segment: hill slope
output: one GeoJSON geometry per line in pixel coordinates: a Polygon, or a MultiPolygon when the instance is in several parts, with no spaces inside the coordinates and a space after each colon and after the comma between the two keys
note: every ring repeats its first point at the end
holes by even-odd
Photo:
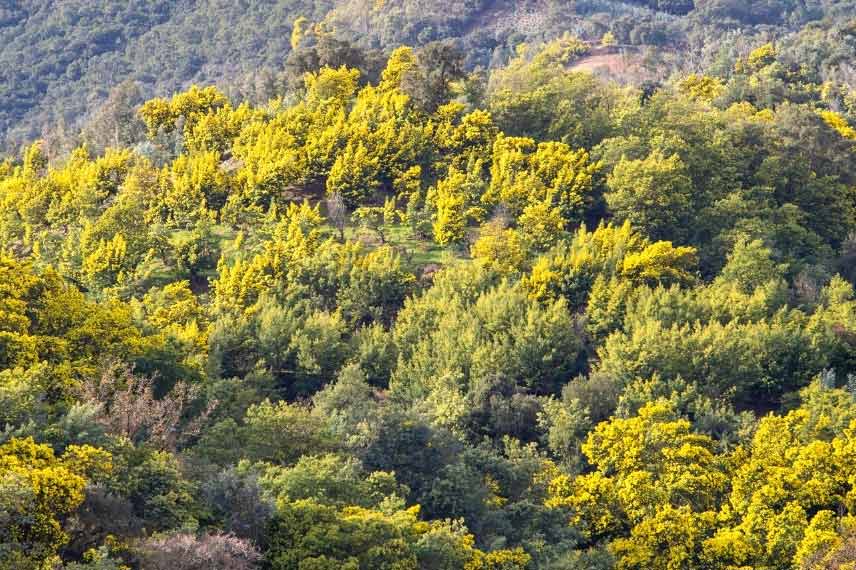
{"type": "Polygon", "coordinates": [[[16,149],[23,142],[43,135],[48,125],[77,128],[87,111],[105,99],[111,88],[128,79],[138,82],[146,96],[166,95],[194,82],[230,85],[246,97],[268,75],[280,71],[289,53],[292,24],[300,15],[325,25],[341,37],[366,47],[386,49],[402,44],[419,45],[443,38],[458,38],[466,50],[470,64],[495,65],[504,62],[518,43],[546,40],[565,32],[595,40],[609,30],[623,43],[658,45],[682,43],[704,53],[725,27],[741,29],[741,33],[775,35],[798,29],[803,23],[841,10],[845,3],[735,2],[728,0],[702,0],[697,4],[662,0],[560,2],[553,0],[531,0],[512,2],[505,0],[259,0],[236,2],[221,0],[130,0],[121,3],[108,0],[28,0],[0,10],[0,120],[0,141],[6,150],[16,149]]]}

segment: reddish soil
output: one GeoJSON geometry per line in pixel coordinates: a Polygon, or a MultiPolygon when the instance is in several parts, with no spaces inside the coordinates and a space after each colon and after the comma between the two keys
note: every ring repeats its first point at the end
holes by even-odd
{"type": "Polygon", "coordinates": [[[589,54],[572,63],[568,68],[574,71],[585,71],[593,73],[600,73],[615,76],[621,76],[630,71],[637,70],[640,66],[642,58],[640,46],[608,46],[592,45],[589,54]]]}
{"type": "Polygon", "coordinates": [[[569,68],[574,71],[587,71],[591,72],[604,71],[617,75],[622,73],[639,60],[637,54],[623,54],[615,53],[610,54],[589,55],[573,63],[569,68]]]}

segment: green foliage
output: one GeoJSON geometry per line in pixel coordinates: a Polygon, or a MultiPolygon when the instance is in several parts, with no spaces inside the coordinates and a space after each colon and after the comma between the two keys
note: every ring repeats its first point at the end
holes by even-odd
{"type": "Polygon", "coordinates": [[[127,498],[135,515],[141,519],[146,527],[157,533],[185,526],[191,527],[196,523],[197,507],[195,499],[195,483],[186,479],[183,474],[177,457],[167,451],[158,451],[150,452],[146,450],[130,449],[126,447],[123,451],[124,469],[115,485],[118,491],[127,498]]]}
{"type": "Polygon", "coordinates": [[[523,569],[530,558],[521,551],[499,551],[486,553],[474,548],[472,536],[467,534],[465,529],[457,529],[442,523],[431,524],[417,520],[418,507],[387,513],[355,507],[340,510],[308,501],[298,501],[294,503],[280,503],[277,516],[273,523],[272,568],[287,569],[304,567],[366,569],[415,569],[425,567],[451,568],[463,562],[463,568],[470,570],[493,569],[523,569]]]}
{"type": "MultiPolygon", "coordinates": [[[[73,61],[107,5],[94,3],[0,9],[0,36],[21,47],[15,32],[51,25],[42,45],[70,26],[82,43],[35,55],[45,69],[61,58],[63,74],[79,73],[83,91],[92,72],[136,73],[143,60],[170,53],[139,78],[165,93],[252,49],[248,65],[283,65],[230,88],[195,87],[147,102],[131,83],[112,94],[103,109],[89,98],[92,122],[83,127],[83,143],[48,132],[0,167],[0,569],[230,567],[471,570],[827,568],[853,557],[856,301],[852,284],[856,209],[853,131],[856,102],[845,63],[853,58],[848,4],[797,7],[698,1],[552,3],[367,1],[312,3],[289,0],[234,7],[221,4],[161,6],[118,36],[123,52],[96,39],[84,69],[73,61]],[[584,70],[600,61],[623,67],[621,86],[584,70]],[[200,70],[157,75],[188,56],[200,70]],[[709,49],[714,27],[724,46],[709,49]],[[436,40],[459,34],[457,45],[436,40]]],[[[10,85],[22,85],[46,70],[25,67],[30,51],[17,49],[26,62],[10,85]]],[[[119,24],[150,2],[109,11],[119,24]]]]}
{"type": "Polygon", "coordinates": [[[240,456],[246,455],[249,459],[288,464],[297,461],[301,456],[314,451],[320,451],[334,444],[328,440],[322,423],[304,408],[282,402],[275,404],[266,401],[247,410],[242,438],[246,446],[244,450],[238,450],[240,456]]]}
{"type": "Polygon", "coordinates": [[[517,384],[540,393],[550,393],[575,371],[580,344],[565,303],[561,300],[543,306],[529,299],[522,287],[505,282],[491,288],[485,281],[489,277],[481,269],[446,269],[430,291],[406,305],[400,314],[393,332],[399,351],[399,362],[393,376],[392,389],[410,398],[434,394],[439,405],[451,406],[494,376],[512,378],[517,384]]]}
{"type": "Polygon", "coordinates": [[[674,228],[679,228],[686,224],[685,218],[690,207],[690,196],[693,191],[690,179],[686,174],[685,167],[677,154],[667,157],[656,151],[642,160],[627,160],[622,158],[615,166],[607,181],[609,192],[604,196],[610,208],[621,221],[627,220],[653,239],[670,239],[679,241],[687,236],[672,233],[674,228]]]}
{"type": "Polygon", "coordinates": [[[260,480],[262,488],[278,500],[289,502],[311,499],[321,504],[341,507],[356,506],[367,508],[389,508],[397,502],[402,503],[402,497],[406,492],[399,489],[393,474],[382,472],[366,473],[355,459],[332,455],[304,456],[291,468],[270,467],[266,469],[260,480]],[[323,494],[319,494],[319,490],[323,490],[323,494]]]}
{"type": "Polygon", "coordinates": [[[637,284],[684,284],[693,282],[691,271],[695,264],[695,249],[688,247],[675,247],[669,242],[651,242],[626,221],[621,227],[601,224],[594,232],[590,232],[583,226],[575,234],[570,242],[564,242],[536,260],[530,274],[524,277],[523,281],[531,297],[543,300],[564,297],[575,307],[584,306],[597,278],[615,278],[637,284]]]}

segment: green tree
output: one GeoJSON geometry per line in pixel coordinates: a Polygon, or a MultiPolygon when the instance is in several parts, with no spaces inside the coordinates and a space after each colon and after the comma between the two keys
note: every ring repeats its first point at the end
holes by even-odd
{"type": "Polygon", "coordinates": [[[431,42],[416,52],[416,63],[400,76],[401,89],[411,97],[418,108],[428,113],[432,113],[441,105],[447,102],[450,98],[450,83],[463,77],[464,73],[463,60],[465,55],[452,44],[447,42],[431,42]]]}
{"type": "Polygon", "coordinates": [[[661,151],[655,151],[642,160],[622,159],[608,176],[607,183],[609,190],[605,196],[609,208],[619,220],[627,220],[655,241],[664,239],[678,241],[686,238],[685,228],[691,212],[693,186],[684,164],[677,154],[666,157],[661,151]]]}

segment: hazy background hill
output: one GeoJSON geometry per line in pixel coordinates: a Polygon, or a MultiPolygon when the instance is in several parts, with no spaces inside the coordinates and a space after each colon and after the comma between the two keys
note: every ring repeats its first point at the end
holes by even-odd
{"type": "Polygon", "coordinates": [[[827,41],[825,30],[844,26],[851,2],[823,1],[651,0],[582,0],[577,2],[553,0],[247,0],[22,0],[0,8],[0,140],[6,150],[17,149],[21,142],[45,135],[46,127],[73,130],[123,81],[132,80],[139,88],[138,98],[168,94],[193,83],[215,83],[235,96],[259,99],[278,94],[282,89],[277,80],[289,56],[293,22],[300,16],[334,31],[337,37],[366,49],[385,51],[400,44],[421,45],[436,40],[456,38],[468,57],[468,65],[488,67],[504,64],[518,43],[546,40],[568,31],[581,39],[597,40],[610,31],[620,44],[646,46],[649,67],[664,75],[676,67],[707,68],[732,62],[736,51],[758,40],[797,34],[810,22],[815,22],[802,49],[813,64],[827,62],[838,71],[854,53],[838,35],[827,41]]]}

